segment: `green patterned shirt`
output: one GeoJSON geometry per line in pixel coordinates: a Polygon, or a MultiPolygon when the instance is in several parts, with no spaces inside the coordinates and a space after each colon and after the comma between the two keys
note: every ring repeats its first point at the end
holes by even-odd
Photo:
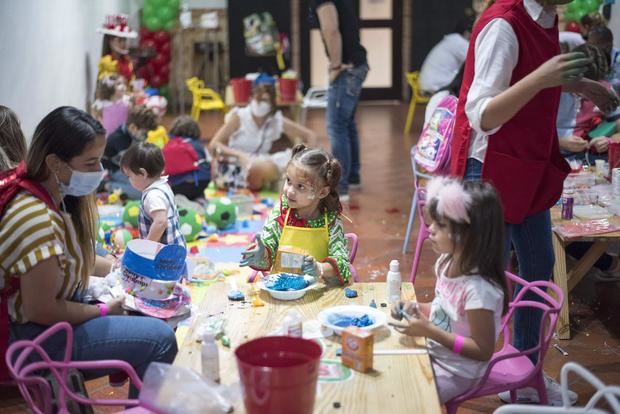
{"type": "MultiPolygon", "coordinates": [[[[343,223],[338,212],[328,211],[327,213],[329,242],[328,240],[328,256],[320,262],[330,262],[336,271],[338,279],[341,284],[347,284],[351,276],[348,246],[344,233],[343,223]]],[[[284,222],[288,208],[288,201],[285,195],[281,195],[281,199],[273,208],[261,232],[261,238],[265,246],[265,255],[259,264],[252,266],[255,270],[267,271],[271,269],[277,252],[284,222]]],[[[292,209],[289,219],[289,226],[294,222],[297,227],[299,222],[304,223],[306,228],[318,228],[325,227],[325,219],[323,214],[316,218],[304,220],[297,215],[297,211],[292,209]]]]}

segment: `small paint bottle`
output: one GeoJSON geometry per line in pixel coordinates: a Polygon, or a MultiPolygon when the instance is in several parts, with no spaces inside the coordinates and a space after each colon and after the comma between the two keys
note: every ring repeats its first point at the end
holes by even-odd
{"type": "Polygon", "coordinates": [[[564,220],[571,220],[573,217],[573,212],[574,198],[572,192],[565,192],[562,197],[562,207],[561,218],[564,220]]]}
{"type": "Polygon", "coordinates": [[[295,337],[301,338],[303,333],[303,320],[301,315],[296,309],[290,309],[287,313],[282,323],[284,330],[285,335],[295,337]]]}
{"type": "Polygon", "coordinates": [[[220,380],[219,353],[217,344],[215,341],[215,333],[209,329],[204,332],[201,351],[201,360],[202,376],[219,384],[220,380]]]}

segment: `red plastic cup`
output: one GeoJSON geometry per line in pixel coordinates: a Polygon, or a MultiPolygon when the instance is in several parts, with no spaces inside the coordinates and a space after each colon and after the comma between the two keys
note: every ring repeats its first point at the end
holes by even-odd
{"type": "Polygon", "coordinates": [[[286,414],[294,412],[300,414],[311,414],[313,410],[320,363],[321,347],[315,342],[299,338],[283,336],[274,336],[255,339],[240,346],[235,351],[242,389],[245,407],[248,414],[286,414]]]}
{"type": "Polygon", "coordinates": [[[234,78],[230,80],[233,92],[234,100],[236,104],[247,104],[250,100],[252,93],[252,83],[250,80],[243,78],[234,78]]]}
{"type": "Polygon", "coordinates": [[[612,175],[612,170],[615,168],[620,168],[620,143],[610,142],[608,148],[609,175],[610,179],[612,175]]]}
{"type": "Polygon", "coordinates": [[[297,84],[297,79],[280,78],[278,81],[279,83],[280,100],[283,102],[293,102],[296,100],[297,84]]]}

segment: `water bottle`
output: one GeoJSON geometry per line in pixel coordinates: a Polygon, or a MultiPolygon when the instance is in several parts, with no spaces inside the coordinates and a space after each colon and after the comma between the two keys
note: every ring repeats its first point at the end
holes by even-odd
{"type": "Polygon", "coordinates": [[[220,380],[219,359],[219,354],[218,347],[215,341],[215,333],[207,329],[203,335],[203,339],[201,351],[201,360],[202,376],[219,384],[220,380]]]}
{"type": "Polygon", "coordinates": [[[399,269],[399,264],[398,260],[393,259],[390,263],[389,267],[389,271],[386,279],[388,287],[388,298],[391,303],[397,302],[401,300],[401,288],[402,280],[401,275],[399,269]]]}

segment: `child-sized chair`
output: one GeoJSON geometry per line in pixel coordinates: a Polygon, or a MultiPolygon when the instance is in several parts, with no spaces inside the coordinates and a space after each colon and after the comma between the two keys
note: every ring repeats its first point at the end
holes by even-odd
{"type": "Polygon", "coordinates": [[[426,103],[429,101],[429,97],[422,95],[419,85],[418,80],[420,72],[418,71],[413,72],[408,72],[406,75],[407,80],[412,90],[411,95],[407,118],[404,130],[404,134],[408,134],[410,131],[417,103],[426,103]]]}
{"type": "Polygon", "coordinates": [[[191,115],[194,120],[198,122],[200,115],[200,111],[217,110],[226,111],[226,106],[220,95],[212,89],[204,87],[204,82],[196,77],[192,77],[185,82],[192,95],[192,106],[191,115]]]}
{"type": "Polygon", "coordinates": [[[615,385],[606,385],[584,367],[577,363],[573,362],[568,362],[562,367],[560,375],[561,392],[563,403],[562,407],[544,407],[539,405],[509,404],[501,407],[494,411],[494,414],[584,414],[602,414],[610,412],[608,411],[594,407],[604,398],[607,405],[611,407],[614,413],[620,413],[620,387],[615,385]],[[568,394],[568,373],[573,372],[592,385],[597,390],[584,407],[579,407],[571,406],[568,394]]]}
{"type": "MultiPolygon", "coordinates": [[[[8,369],[30,409],[37,414],[51,414],[53,409],[52,399],[53,397],[52,386],[40,373],[48,371],[49,375],[57,385],[56,398],[56,412],[63,414],[69,413],[68,405],[73,402],[86,406],[100,405],[105,406],[139,406],[139,400],[93,399],[76,394],[67,384],[69,374],[71,370],[85,371],[89,370],[124,371],[138,390],[142,388],[142,382],[131,365],[124,361],[118,360],[83,361],[71,361],[73,338],[73,331],[71,325],[66,322],[59,322],[46,330],[33,340],[19,340],[9,346],[5,358],[8,369]],[[63,360],[52,360],[42,346],[48,339],[64,330],[66,337],[66,345],[63,360]],[[35,362],[31,360],[30,355],[34,356],[35,362]]],[[[137,408],[125,412],[139,413],[141,409],[137,408]]]]}
{"type": "MultiPolygon", "coordinates": [[[[356,269],[353,264],[354,260],[356,256],[358,245],[358,236],[354,233],[346,233],[345,237],[348,243],[349,257],[350,264],[349,267],[353,281],[355,282],[359,282],[358,275],[356,269]]],[[[248,283],[254,283],[256,277],[260,275],[261,277],[268,274],[267,272],[261,272],[254,269],[248,278],[248,283]]]]}
{"type": "Polygon", "coordinates": [[[462,394],[445,403],[448,414],[455,414],[459,405],[467,400],[510,390],[511,401],[515,403],[517,389],[528,387],[533,387],[537,390],[541,405],[547,405],[548,401],[543,372],[544,359],[554,333],[559,314],[564,298],[562,290],[555,283],[548,281],[540,281],[528,282],[509,272],[505,272],[510,287],[515,284],[517,293],[509,303],[507,313],[502,317],[501,332],[503,336],[503,345],[501,349],[493,354],[484,374],[477,384],[462,394]],[[510,322],[516,310],[528,308],[540,310],[542,314],[538,345],[527,350],[519,351],[511,345],[510,322]],[[537,354],[538,359],[536,365],[528,357],[533,354],[537,354]],[[529,300],[524,298],[527,293],[529,297],[535,295],[540,301],[529,300]]]}

